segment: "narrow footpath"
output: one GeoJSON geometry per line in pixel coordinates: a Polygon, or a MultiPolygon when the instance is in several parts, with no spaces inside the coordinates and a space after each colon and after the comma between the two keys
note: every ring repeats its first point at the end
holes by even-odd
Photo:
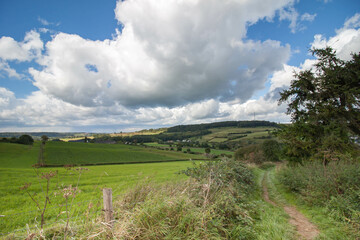
{"type": "Polygon", "coordinates": [[[316,226],[309,221],[303,214],[298,211],[297,210],[294,206],[286,205],[283,206],[276,203],[269,198],[269,194],[268,189],[266,182],[270,180],[268,176],[268,172],[266,172],[263,179],[262,183],[263,191],[263,197],[265,201],[276,207],[282,207],[286,213],[290,216],[290,218],[289,222],[295,227],[299,237],[299,239],[310,240],[312,240],[316,238],[319,233],[319,231],[316,226]]]}

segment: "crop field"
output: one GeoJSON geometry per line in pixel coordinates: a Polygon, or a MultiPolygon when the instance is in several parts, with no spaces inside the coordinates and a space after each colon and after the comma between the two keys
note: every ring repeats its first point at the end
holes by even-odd
{"type": "MultiPolygon", "coordinates": [[[[48,207],[45,214],[47,223],[65,221],[66,217],[64,211],[65,198],[63,196],[65,187],[71,185],[78,188],[77,194],[69,199],[69,205],[72,221],[83,220],[91,215],[91,218],[101,214],[102,198],[102,189],[106,187],[113,189],[113,198],[115,199],[126,190],[133,187],[138,183],[144,181],[151,181],[160,183],[170,181],[178,181],[187,177],[177,172],[191,165],[191,161],[177,162],[153,163],[114,165],[92,166],[84,168],[78,168],[66,169],[62,167],[33,169],[31,165],[36,162],[39,148],[37,143],[32,147],[16,144],[8,144],[0,143],[0,200],[2,203],[0,207],[0,215],[5,216],[0,218],[0,233],[4,234],[15,229],[24,229],[28,223],[30,227],[40,223],[40,213],[36,210],[36,205],[31,199],[28,193],[42,205],[44,201],[44,195],[46,187],[46,179],[41,178],[42,173],[47,173],[51,171],[57,173],[54,177],[50,179],[49,197],[51,202],[48,207]],[[19,189],[26,183],[32,184],[25,190],[19,189]]],[[[79,143],[67,143],[76,145],[79,143]]]]}
{"type": "Polygon", "coordinates": [[[204,136],[201,138],[205,141],[212,142],[236,141],[243,140],[251,140],[263,137],[267,137],[269,135],[268,131],[272,131],[276,128],[270,127],[265,127],[243,128],[225,127],[223,128],[219,128],[209,129],[212,133],[204,136]]]}
{"type": "MultiPolygon", "coordinates": [[[[190,149],[191,152],[200,153],[205,153],[205,148],[199,148],[183,146],[182,149],[183,151],[187,151],[185,150],[190,149]]],[[[217,155],[224,154],[233,155],[233,153],[232,151],[222,150],[215,149],[211,149],[211,154],[215,154],[217,155]]],[[[145,143],[145,145],[153,147],[157,147],[165,149],[171,147],[167,144],[149,143],[145,143]]],[[[172,147],[175,148],[176,148],[176,144],[173,144],[172,147]]],[[[199,155],[195,157],[198,158],[199,156],[199,155]]]]}
{"type": "MultiPolygon", "coordinates": [[[[102,144],[80,143],[52,142],[47,142],[45,149],[45,163],[51,165],[92,164],[121,163],[135,163],[174,160],[187,160],[195,157],[193,155],[181,152],[160,150],[152,148],[148,148],[137,146],[117,144],[102,144]]],[[[205,158],[202,156],[198,156],[198,158],[205,158]]]]}
{"type": "Polygon", "coordinates": [[[34,164],[36,163],[38,158],[39,152],[40,147],[39,149],[40,143],[35,141],[34,145],[30,146],[26,145],[9,143],[0,143],[0,167],[3,168],[29,168],[34,164]]]}

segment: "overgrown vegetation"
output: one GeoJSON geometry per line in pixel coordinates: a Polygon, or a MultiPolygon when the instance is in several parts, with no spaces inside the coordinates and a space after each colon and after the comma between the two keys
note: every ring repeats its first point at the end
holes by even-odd
{"type": "Polygon", "coordinates": [[[294,162],[302,162],[311,159],[319,159],[324,160],[324,152],[329,156],[325,161],[330,161],[330,158],[337,158],[338,154],[342,154],[349,153],[353,155],[358,154],[359,148],[353,141],[353,138],[358,138],[360,133],[360,64],[360,54],[353,54],[351,61],[343,61],[336,57],[336,52],[329,47],[323,49],[312,49],[312,54],[316,56],[318,60],[313,69],[302,71],[296,74],[289,89],[281,93],[280,103],[284,102],[288,103],[287,113],[291,115],[292,120],[292,124],[278,132],[278,136],[284,141],[286,150],[286,156],[289,161],[294,162]]]}
{"type": "MultiPolygon", "coordinates": [[[[256,210],[255,205],[249,201],[255,189],[254,177],[251,171],[242,164],[233,160],[226,159],[220,161],[197,164],[182,172],[191,177],[187,181],[176,183],[171,183],[159,186],[147,183],[138,186],[126,194],[120,201],[115,204],[116,214],[116,220],[113,230],[100,233],[95,239],[113,238],[122,239],[254,239],[256,235],[253,227],[256,210]]],[[[94,229],[94,232],[99,231],[101,229],[94,229]]]]}
{"type": "Polygon", "coordinates": [[[283,142],[284,156],[291,164],[280,172],[280,180],[283,185],[311,206],[319,206],[324,207],[329,215],[340,221],[346,222],[358,230],[360,226],[360,177],[359,146],[356,142],[360,133],[360,89],[359,85],[360,67],[360,54],[353,54],[351,61],[342,61],[336,57],[336,52],[328,47],[324,49],[313,49],[312,53],[317,56],[318,60],[313,69],[304,71],[296,74],[290,88],[282,92],[280,102],[288,102],[288,112],[292,118],[292,124],[278,131],[277,135],[283,142]]]}
{"type": "Polygon", "coordinates": [[[18,137],[19,138],[14,137],[8,138],[0,138],[0,142],[10,143],[14,143],[28,145],[32,145],[34,143],[34,139],[29,135],[25,134],[18,137]]]}
{"type": "Polygon", "coordinates": [[[352,224],[355,228],[360,228],[360,162],[355,162],[351,163],[344,161],[337,162],[332,162],[325,166],[318,162],[313,162],[307,163],[302,166],[290,167],[284,168],[279,174],[281,183],[285,185],[290,190],[297,193],[301,197],[310,205],[325,207],[330,215],[336,219],[352,224]]]}
{"type": "Polygon", "coordinates": [[[234,157],[236,159],[245,162],[250,163],[261,164],[268,161],[273,162],[281,161],[280,160],[281,148],[281,144],[275,140],[266,140],[260,144],[254,144],[244,147],[240,148],[235,152],[234,157]]]}

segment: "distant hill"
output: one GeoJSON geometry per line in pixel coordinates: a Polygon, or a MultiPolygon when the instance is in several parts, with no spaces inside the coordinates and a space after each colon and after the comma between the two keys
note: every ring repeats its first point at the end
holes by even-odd
{"type": "Polygon", "coordinates": [[[230,127],[248,128],[257,127],[279,127],[278,123],[266,121],[226,121],[224,122],[206,123],[202,124],[184,125],[180,125],[168,128],[166,132],[180,132],[197,131],[206,130],[215,128],[230,127]]]}
{"type": "Polygon", "coordinates": [[[29,135],[35,138],[39,138],[43,135],[45,135],[49,137],[50,138],[60,138],[75,137],[79,137],[88,135],[88,133],[82,132],[0,132],[0,137],[4,137],[9,138],[14,137],[18,137],[25,134],[29,135]]]}

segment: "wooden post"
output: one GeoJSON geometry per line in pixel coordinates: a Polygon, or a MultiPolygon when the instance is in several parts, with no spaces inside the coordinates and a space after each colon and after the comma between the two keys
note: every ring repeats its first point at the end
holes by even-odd
{"type": "Polygon", "coordinates": [[[105,222],[109,224],[112,228],[113,222],[113,215],[112,198],[112,189],[110,188],[104,188],[103,191],[103,200],[105,216],[105,222]]]}

